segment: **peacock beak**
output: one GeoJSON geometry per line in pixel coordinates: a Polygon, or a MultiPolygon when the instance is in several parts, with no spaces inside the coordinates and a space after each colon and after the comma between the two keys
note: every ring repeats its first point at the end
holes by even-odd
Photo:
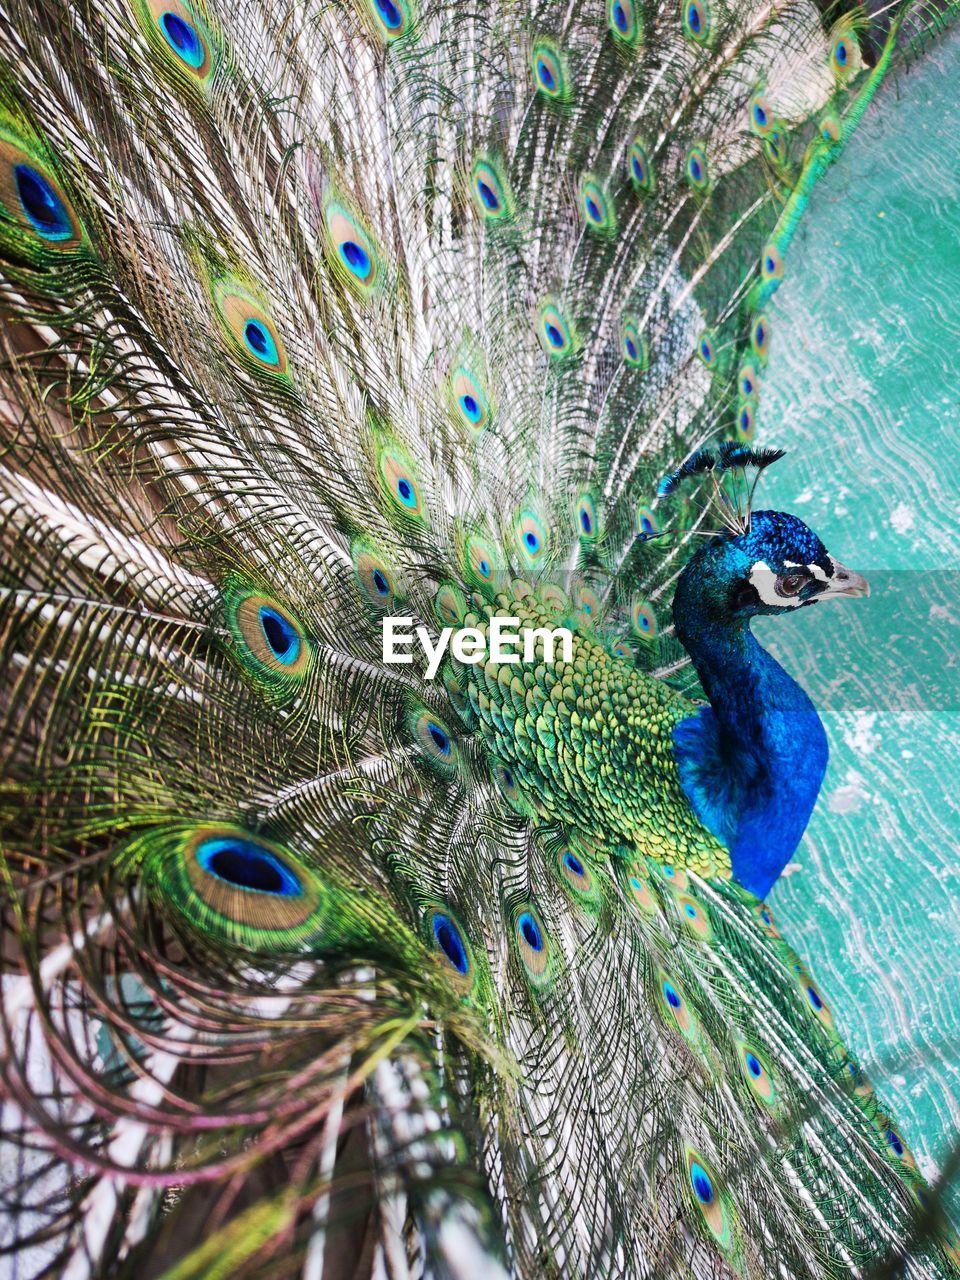
{"type": "Polygon", "coordinates": [[[835,597],[856,598],[870,596],[870,588],[869,583],[865,577],[834,560],[834,570],[819,598],[823,599],[835,597]]]}

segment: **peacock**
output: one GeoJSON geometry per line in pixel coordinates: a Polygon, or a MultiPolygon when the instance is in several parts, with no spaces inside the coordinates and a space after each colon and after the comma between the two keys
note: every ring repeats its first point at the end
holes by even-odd
{"type": "Polygon", "coordinates": [[[866,594],[853,546],[829,548],[796,515],[762,508],[763,474],[784,455],[755,439],[758,401],[772,336],[769,309],[806,207],[886,78],[937,33],[950,6],[820,4],[820,0],[514,0],[74,0],[3,0],[0,36],[0,278],[2,282],[2,911],[0,1273],[12,1277],[484,1278],[662,1277],[803,1280],[960,1276],[960,1247],[891,1112],[842,1040],[823,992],[764,902],[800,842],[825,775],[828,741],[811,698],[753,636],[752,622],[866,594]]]}

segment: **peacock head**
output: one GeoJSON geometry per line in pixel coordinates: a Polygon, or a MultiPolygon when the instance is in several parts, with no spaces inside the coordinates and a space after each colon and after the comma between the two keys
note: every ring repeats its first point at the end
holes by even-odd
{"type": "Polygon", "coordinates": [[[763,614],[784,614],[825,599],[854,598],[870,594],[866,578],[840,563],[829,552],[815,532],[793,514],[774,511],[752,512],[748,530],[736,535],[725,532],[701,548],[690,567],[697,582],[702,604],[713,603],[717,612],[735,620],[763,614]]]}
{"type": "Polygon", "coordinates": [[[757,615],[784,614],[825,599],[861,597],[870,594],[866,578],[835,560],[816,533],[797,517],[785,512],[751,510],[756,477],[767,465],[783,456],[780,450],[751,450],[735,445],[722,446],[717,455],[701,450],[661,483],[660,496],[673,493],[681,481],[700,475],[709,480],[709,501],[722,526],[689,562],[677,585],[674,613],[680,632],[688,630],[691,619],[740,622],[757,615]],[[756,471],[751,483],[747,480],[747,470],[756,471]]]}

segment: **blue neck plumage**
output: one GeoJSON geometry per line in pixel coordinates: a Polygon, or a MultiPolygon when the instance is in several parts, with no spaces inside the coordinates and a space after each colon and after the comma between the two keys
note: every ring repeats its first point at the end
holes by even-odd
{"type": "Polygon", "coordinates": [[[735,880],[763,899],[796,850],[816,801],[825,772],[828,752],[824,728],[808,695],[752,636],[748,618],[732,618],[710,607],[689,568],[679,580],[674,605],[676,631],[693,662],[711,705],[676,726],[674,741],[682,786],[697,816],[730,849],[735,880]]]}

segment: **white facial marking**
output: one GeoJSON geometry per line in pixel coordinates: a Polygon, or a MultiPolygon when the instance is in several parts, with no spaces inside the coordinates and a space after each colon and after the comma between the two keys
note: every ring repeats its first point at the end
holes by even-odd
{"type": "Polygon", "coordinates": [[[763,603],[773,607],[795,607],[802,603],[799,597],[789,597],[778,594],[776,587],[777,574],[763,561],[758,561],[752,566],[749,579],[751,584],[756,590],[760,599],[763,603]]]}

